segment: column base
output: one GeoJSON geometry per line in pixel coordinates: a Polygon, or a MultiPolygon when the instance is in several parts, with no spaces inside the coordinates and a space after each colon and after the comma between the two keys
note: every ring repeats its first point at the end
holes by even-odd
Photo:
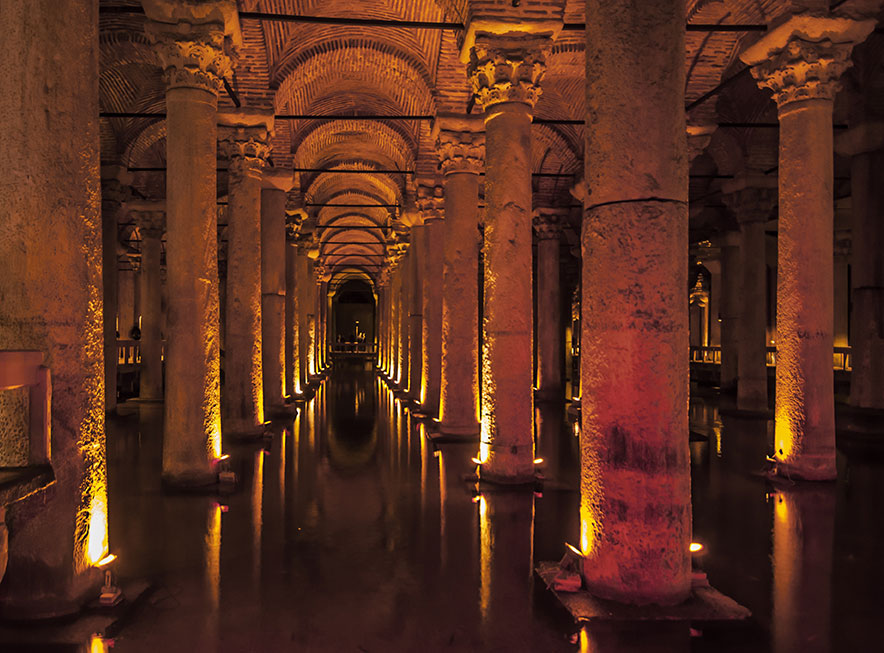
{"type": "Polygon", "coordinates": [[[481,431],[481,425],[477,422],[473,424],[459,424],[447,422],[438,422],[438,430],[441,435],[454,437],[465,440],[473,440],[477,438],[481,431]]]}
{"type": "Polygon", "coordinates": [[[201,471],[197,472],[167,473],[163,472],[161,480],[163,488],[168,491],[184,493],[194,492],[195,493],[214,491],[219,481],[217,471],[201,471]]]}
{"type": "MultiPolygon", "coordinates": [[[[82,611],[88,602],[96,598],[99,594],[104,576],[103,570],[93,567],[79,575],[75,581],[68,581],[77,586],[67,588],[67,592],[39,593],[23,598],[11,595],[7,584],[4,592],[0,593],[0,616],[5,621],[29,622],[69,617],[82,611]]],[[[41,574],[38,564],[28,572],[32,574],[41,574]]],[[[45,572],[54,576],[54,570],[46,567],[45,572]]]]}
{"type": "Polygon", "coordinates": [[[837,471],[835,463],[835,456],[834,452],[830,455],[805,455],[795,462],[788,462],[774,459],[770,475],[774,477],[791,480],[818,481],[833,481],[837,479],[837,471]]]}
{"type": "Polygon", "coordinates": [[[525,486],[529,485],[533,486],[539,479],[534,473],[513,475],[502,474],[486,471],[481,465],[479,469],[478,480],[483,483],[500,486],[525,486]]]}
{"type": "Polygon", "coordinates": [[[269,406],[266,410],[267,415],[272,419],[275,418],[285,418],[294,417],[298,410],[297,405],[281,403],[269,406]]]}
{"type": "Polygon", "coordinates": [[[224,425],[222,422],[222,431],[225,439],[229,439],[239,441],[244,441],[262,439],[269,429],[267,424],[258,425],[246,424],[242,424],[224,425]]]}

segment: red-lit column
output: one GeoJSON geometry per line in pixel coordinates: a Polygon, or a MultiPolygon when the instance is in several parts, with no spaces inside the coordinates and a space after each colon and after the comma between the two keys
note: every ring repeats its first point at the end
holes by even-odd
{"type": "Polygon", "coordinates": [[[850,338],[852,368],[850,390],[850,404],[857,407],[884,410],[884,257],[880,256],[884,248],[884,222],[880,219],[884,211],[884,186],[880,179],[880,171],[884,169],[884,123],[863,123],[836,137],[836,150],[840,155],[851,157],[852,268],[851,277],[853,307],[850,338]]]}
{"type": "Polygon", "coordinates": [[[483,107],[486,133],[485,220],[483,253],[484,267],[484,320],[482,391],[482,421],[479,459],[483,462],[480,475],[486,480],[507,483],[529,482],[534,478],[533,404],[532,192],[531,127],[533,106],[540,94],[540,80],[545,69],[543,49],[551,43],[550,39],[531,34],[518,36],[479,36],[471,51],[469,71],[476,103],[483,107]]]}
{"type": "Polygon", "coordinates": [[[741,273],[739,296],[740,307],[737,323],[737,406],[739,410],[754,411],[767,411],[766,325],[767,319],[766,291],[765,222],[771,217],[777,201],[775,180],[770,180],[774,187],[764,187],[765,180],[742,178],[726,185],[724,200],[734,214],[740,226],[739,269],[741,273]]]}
{"type": "Polygon", "coordinates": [[[280,411],[283,407],[286,393],[285,382],[285,303],[286,283],[285,276],[286,218],[285,209],[287,194],[293,184],[291,172],[268,170],[263,174],[260,207],[261,233],[261,270],[262,300],[261,305],[263,388],[265,412],[280,411]]]}
{"type": "Polygon", "coordinates": [[[442,114],[437,119],[437,148],[444,177],[444,197],[445,207],[441,345],[440,432],[449,435],[475,435],[479,433],[478,268],[479,235],[478,230],[478,199],[479,173],[484,170],[484,144],[483,123],[479,117],[442,114]]]}
{"type": "Polygon", "coordinates": [[[851,47],[871,33],[876,21],[796,16],[768,34],[741,55],[762,87],[773,90],[779,113],[779,195],[776,395],[774,453],[776,473],[792,478],[819,480],[836,478],[833,367],[833,147],[832,110],[840,76],[850,64],[851,47]]]}
{"type": "Polygon", "coordinates": [[[690,591],[691,496],[688,439],[688,310],[687,301],[688,235],[688,166],[684,104],[684,0],[628,4],[589,0],[586,4],[587,118],[585,173],[588,193],[582,235],[581,387],[582,391],[580,545],[586,556],[583,573],[588,590],[597,596],[633,604],[674,604],[686,599],[690,591]]]}
{"type": "MultiPolygon", "coordinates": [[[[215,461],[221,454],[219,306],[217,256],[217,101],[223,78],[230,74],[231,62],[225,51],[225,27],[216,2],[200,6],[208,10],[179,23],[149,22],[145,28],[151,38],[159,44],[158,54],[165,72],[166,98],[167,273],[169,297],[167,324],[165,413],[163,449],[163,480],[168,484],[178,486],[200,486],[216,482],[215,461]]],[[[169,19],[162,6],[146,3],[148,17],[162,22],[169,19]]],[[[184,11],[186,6],[174,5],[184,11]]]]}
{"type": "MultiPolygon", "coordinates": [[[[102,313],[102,235],[98,110],[98,2],[34,3],[3,3],[0,7],[4,52],[0,64],[3,86],[0,102],[4,123],[0,133],[0,257],[4,264],[0,273],[0,347],[4,350],[33,350],[43,353],[43,364],[51,371],[51,449],[54,483],[6,506],[5,522],[8,527],[8,564],[0,590],[0,606],[5,619],[40,619],[79,611],[83,604],[97,595],[102,573],[93,566],[107,551],[107,504],[102,313]]],[[[24,417],[4,400],[0,419],[5,425],[24,417]]],[[[0,525],[0,537],[5,537],[7,530],[0,525]]],[[[5,431],[0,446],[8,445],[5,431]]]]}
{"type": "Polygon", "coordinates": [[[230,126],[223,131],[222,147],[228,158],[228,259],[226,293],[225,348],[225,376],[222,400],[222,423],[226,434],[257,435],[262,433],[265,419],[262,343],[262,266],[256,260],[262,254],[262,176],[269,150],[268,139],[272,125],[272,117],[231,113],[222,121],[230,126]]]}
{"type": "Polygon", "coordinates": [[[130,202],[128,206],[139,227],[141,238],[141,272],[139,276],[142,318],[141,323],[141,338],[139,342],[141,359],[139,375],[139,398],[143,401],[163,401],[162,291],[161,272],[162,240],[165,224],[165,204],[161,202],[130,202]]]}
{"type": "Polygon", "coordinates": [[[398,352],[399,344],[399,326],[400,322],[399,315],[400,310],[401,278],[399,271],[399,261],[398,254],[394,253],[394,257],[391,261],[390,310],[389,339],[388,347],[390,358],[390,364],[388,374],[389,379],[394,383],[396,382],[399,366],[399,356],[398,352]]]}
{"type": "Polygon", "coordinates": [[[537,399],[541,401],[564,401],[564,391],[562,386],[564,353],[563,348],[564,336],[561,319],[560,254],[560,239],[561,231],[567,217],[567,209],[544,208],[538,210],[534,220],[534,228],[537,239],[537,277],[536,281],[537,323],[536,327],[537,347],[537,399]]]}
{"type": "Polygon", "coordinates": [[[411,253],[409,259],[409,270],[411,291],[410,296],[409,323],[409,370],[408,393],[410,399],[419,404],[421,383],[423,346],[422,341],[423,319],[423,275],[424,267],[421,261],[427,256],[426,229],[422,224],[414,224],[411,229],[411,253]]]}

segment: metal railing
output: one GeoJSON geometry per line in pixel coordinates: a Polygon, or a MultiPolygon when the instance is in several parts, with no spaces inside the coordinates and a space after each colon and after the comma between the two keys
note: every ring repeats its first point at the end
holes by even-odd
{"type": "MultiPolygon", "coordinates": [[[[690,349],[690,363],[721,365],[721,346],[692,346],[690,349]]],[[[851,347],[835,347],[833,350],[833,369],[840,371],[851,371],[851,347]]],[[[775,367],[777,351],[776,347],[768,346],[766,352],[766,363],[768,367],[775,367]]]]}
{"type": "Polygon", "coordinates": [[[140,342],[136,340],[117,340],[118,350],[118,365],[135,365],[140,364],[141,360],[140,351],[140,342]]]}

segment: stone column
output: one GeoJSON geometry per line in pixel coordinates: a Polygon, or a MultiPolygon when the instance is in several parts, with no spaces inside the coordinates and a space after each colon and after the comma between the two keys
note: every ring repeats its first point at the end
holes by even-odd
{"type": "Polygon", "coordinates": [[[124,200],[128,199],[128,188],[126,184],[131,182],[131,176],[124,168],[116,166],[102,167],[101,198],[102,232],[103,300],[104,304],[103,317],[105,384],[105,411],[115,411],[117,404],[117,371],[118,353],[117,340],[118,278],[119,220],[124,200]]]}
{"type": "Polygon", "coordinates": [[[732,231],[724,234],[721,246],[721,279],[722,294],[720,306],[720,327],[721,349],[720,379],[719,384],[721,392],[732,392],[736,390],[738,369],[738,330],[740,303],[739,293],[741,274],[740,266],[739,233],[732,231]]]}
{"type": "Polygon", "coordinates": [[[737,409],[749,411],[767,411],[768,383],[766,360],[767,339],[766,334],[767,310],[765,223],[771,216],[777,202],[776,180],[769,178],[740,178],[726,184],[724,200],[734,214],[740,227],[739,268],[741,273],[737,327],[737,409]]]}
{"type": "Polygon", "coordinates": [[[483,108],[486,134],[485,220],[484,237],[484,319],[482,394],[482,430],[480,446],[481,475],[485,480],[509,483],[529,482],[534,478],[533,405],[533,357],[531,124],[533,107],[540,94],[540,80],[545,70],[544,49],[551,44],[550,38],[532,34],[483,37],[480,32],[470,53],[469,72],[477,104],[483,108]]]}
{"type": "Polygon", "coordinates": [[[387,346],[389,359],[389,367],[387,376],[390,381],[395,383],[398,370],[398,350],[399,298],[401,291],[401,281],[398,266],[398,259],[395,251],[391,253],[388,248],[388,259],[391,271],[390,292],[389,321],[388,327],[389,341],[387,346]]]}
{"type": "Polygon", "coordinates": [[[298,285],[299,259],[298,245],[290,229],[287,233],[286,252],[286,292],[285,315],[286,383],[290,396],[296,397],[302,394],[302,383],[300,372],[299,305],[298,285]]]}
{"type": "Polygon", "coordinates": [[[413,257],[413,251],[410,246],[401,262],[398,270],[401,287],[398,298],[399,306],[399,315],[398,336],[399,340],[398,353],[398,368],[396,383],[400,390],[407,391],[409,379],[409,342],[412,282],[410,270],[413,257]]]}
{"type": "Polygon", "coordinates": [[[849,234],[843,233],[841,239],[836,232],[834,245],[833,296],[834,301],[833,308],[833,341],[834,347],[845,347],[849,346],[848,330],[850,282],[848,273],[849,265],[851,242],[849,234]]]}
{"type": "Polygon", "coordinates": [[[832,110],[840,76],[849,65],[852,46],[865,38],[875,26],[875,20],[859,21],[843,18],[819,18],[797,15],[770,32],[740,56],[749,65],[760,86],[772,89],[779,113],[779,201],[776,392],[774,453],[776,473],[793,478],[820,480],[836,478],[833,376],[833,151],[832,110]]]}
{"type": "Polygon", "coordinates": [[[141,361],[139,373],[139,398],[143,401],[164,401],[163,378],[162,295],[161,272],[162,238],[165,228],[165,202],[128,202],[127,207],[138,224],[141,237],[141,271],[139,275],[142,317],[140,347],[141,361]]]}
{"type": "Polygon", "coordinates": [[[135,310],[135,294],[136,272],[134,268],[134,264],[128,255],[124,255],[117,264],[126,267],[118,271],[118,316],[117,321],[120,340],[130,340],[130,331],[136,323],[135,310]]]}
{"type": "Polygon", "coordinates": [[[884,123],[864,123],[841,134],[836,138],[836,151],[843,156],[851,156],[852,263],[851,274],[853,308],[850,338],[852,367],[850,393],[850,404],[856,407],[884,410],[884,258],[880,255],[884,247],[884,186],[881,182],[880,171],[884,169],[884,123]]]}
{"type": "Polygon", "coordinates": [[[262,250],[262,176],[269,150],[268,143],[273,125],[272,116],[254,113],[239,112],[220,116],[218,121],[223,125],[221,145],[228,159],[228,242],[225,335],[225,374],[222,403],[224,432],[232,435],[255,436],[263,433],[265,418],[265,402],[263,382],[262,321],[262,272],[264,268],[262,250]]]}
{"type": "Polygon", "coordinates": [[[378,369],[384,372],[387,364],[386,357],[386,322],[387,300],[388,291],[386,275],[382,273],[377,280],[377,300],[376,321],[375,336],[377,351],[377,363],[378,369]]]}
{"type": "Polygon", "coordinates": [[[318,372],[316,357],[316,287],[314,270],[317,250],[311,249],[308,253],[307,273],[304,286],[305,295],[306,313],[305,317],[307,356],[306,362],[308,377],[311,382],[316,381],[318,372]]]}
{"type": "MultiPolygon", "coordinates": [[[[93,565],[108,552],[102,299],[102,231],[98,111],[98,2],[5,2],[0,4],[3,44],[0,71],[3,80],[0,107],[5,122],[0,132],[0,256],[4,264],[0,276],[0,348],[7,350],[35,350],[43,353],[43,365],[51,371],[51,455],[55,482],[9,505],[4,513],[8,533],[8,564],[0,590],[0,608],[5,619],[45,618],[76,612],[97,593],[102,574],[93,565]]],[[[10,414],[0,407],[0,422],[22,419],[22,414],[10,414]]]]}
{"type": "Polygon", "coordinates": [[[423,320],[423,274],[424,268],[422,261],[427,255],[426,228],[421,224],[413,224],[411,238],[412,246],[409,261],[409,270],[411,291],[410,296],[409,319],[409,379],[408,383],[409,397],[414,403],[420,403],[423,346],[422,342],[423,320]]]}
{"type": "Polygon", "coordinates": [[[676,604],[686,599],[690,591],[691,498],[687,408],[689,382],[687,280],[688,256],[688,167],[684,103],[684,0],[665,0],[653,3],[612,3],[607,0],[586,1],[587,136],[584,174],[589,192],[582,234],[582,294],[581,383],[582,391],[580,545],[585,557],[583,573],[588,590],[597,596],[633,604],[676,604]]]}
{"type": "Polygon", "coordinates": [[[261,305],[262,323],[264,396],[265,412],[279,411],[283,406],[286,393],[285,380],[285,251],[286,217],[285,210],[286,196],[292,185],[292,173],[283,171],[265,172],[261,194],[261,284],[262,300],[261,305]]]}
{"type": "Polygon", "coordinates": [[[484,143],[483,124],[478,116],[442,114],[437,118],[437,148],[444,177],[444,253],[442,285],[440,423],[440,431],[447,435],[473,436],[479,433],[478,270],[478,178],[484,167],[484,143]]]}
{"type": "Polygon", "coordinates": [[[309,299],[309,289],[312,282],[312,262],[309,257],[308,246],[303,239],[299,242],[299,253],[297,266],[298,292],[298,320],[299,360],[299,372],[301,380],[301,392],[306,392],[310,379],[310,355],[309,320],[310,316],[309,299]]]}
{"type": "Polygon", "coordinates": [[[224,9],[229,9],[230,2],[203,3],[198,13],[187,5],[156,0],[143,3],[150,21],[144,26],[150,39],[158,44],[157,51],[166,79],[166,136],[167,272],[169,295],[167,324],[165,413],[163,449],[163,479],[166,484],[180,487],[203,486],[217,481],[216,462],[221,453],[219,306],[217,256],[217,100],[223,78],[232,71],[224,36],[235,28],[225,23],[224,9]]]}
{"type": "Polygon", "coordinates": [[[326,350],[327,336],[328,310],[328,287],[327,278],[324,274],[321,282],[317,284],[317,304],[318,324],[317,349],[318,371],[323,372],[327,366],[326,350]]]}
{"type": "Polygon", "coordinates": [[[423,320],[422,327],[422,359],[420,412],[430,417],[438,417],[441,380],[442,285],[444,237],[444,223],[442,219],[441,198],[441,188],[435,188],[434,193],[433,206],[422,210],[426,248],[423,272],[422,301],[423,320]]]}
{"type": "Polygon", "coordinates": [[[561,319],[560,254],[560,236],[562,227],[567,216],[567,209],[538,209],[537,214],[534,218],[534,229],[537,236],[537,277],[536,281],[537,323],[536,327],[537,339],[537,399],[541,401],[564,401],[564,390],[562,384],[563,373],[562,366],[564,358],[563,344],[564,336],[561,319]]]}

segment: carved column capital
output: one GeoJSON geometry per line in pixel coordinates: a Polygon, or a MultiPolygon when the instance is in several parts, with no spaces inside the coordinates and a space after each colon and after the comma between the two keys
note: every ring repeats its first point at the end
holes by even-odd
{"type": "Polygon", "coordinates": [[[484,155],[485,137],[482,129],[483,123],[480,116],[445,114],[440,114],[434,124],[436,146],[443,175],[458,173],[480,174],[484,167],[484,155]]]}
{"type": "Polygon", "coordinates": [[[145,32],[154,44],[163,69],[166,86],[170,89],[180,87],[201,89],[217,95],[222,90],[224,78],[232,72],[233,60],[225,45],[224,26],[219,23],[211,23],[192,25],[184,22],[171,24],[149,21],[145,26],[145,32]]]}
{"type": "Polygon", "coordinates": [[[540,83],[546,69],[545,52],[552,42],[550,38],[527,34],[520,36],[485,36],[478,38],[470,51],[468,74],[477,104],[484,108],[506,102],[524,103],[533,108],[542,91],[540,83]]]}
{"type": "Polygon", "coordinates": [[[772,89],[774,99],[780,109],[793,102],[818,99],[831,101],[840,88],[840,76],[851,64],[850,55],[854,45],[864,40],[875,26],[875,19],[857,20],[849,18],[806,15],[795,15],[769,32],[740,55],[741,60],[753,67],[752,72],[760,87],[772,89]]]}
{"type": "Polygon", "coordinates": [[[738,178],[724,185],[722,199],[724,203],[732,212],[740,224],[765,221],[769,219],[778,202],[778,191],[776,179],[765,178],[756,179],[748,178],[738,178]]]}
{"type": "Polygon", "coordinates": [[[231,183],[236,183],[246,176],[258,177],[265,167],[271,150],[269,142],[270,132],[265,126],[244,126],[239,125],[222,128],[222,137],[219,143],[221,152],[229,158],[228,174],[231,183]]]}
{"type": "Polygon", "coordinates": [[[161,238],[165,230],[165,202],[161,201],[135,201],[137,202],[127,202],[126,207],[128,214],[136,223],[143,238],[161,238]]]}
{"type": "Polygon", "coordinates": [[[568,210],[560,208],[542,208],[535,210],[535,214],[532,221],[534,232],[536,233],[538,240],[557,239],[559,238],[566,223],[568,210]]]}
{"type": "Polygon", "coordinates": [[[713,134],[717,130],[717,125],[713,124],[688,124],[686,129],[688,146],[689,158],[691,162],[705,151],[709,144],[713,134]]]}
{"type": "Polygon", "coordinates": [[[444,216],[444,199],[442,187],[437,185],[428,185],[433,182],[427,183],[419,183],[417,190],[416,206],[421,215],[424,225],[435,220],[441,220],[444,216]]]}

